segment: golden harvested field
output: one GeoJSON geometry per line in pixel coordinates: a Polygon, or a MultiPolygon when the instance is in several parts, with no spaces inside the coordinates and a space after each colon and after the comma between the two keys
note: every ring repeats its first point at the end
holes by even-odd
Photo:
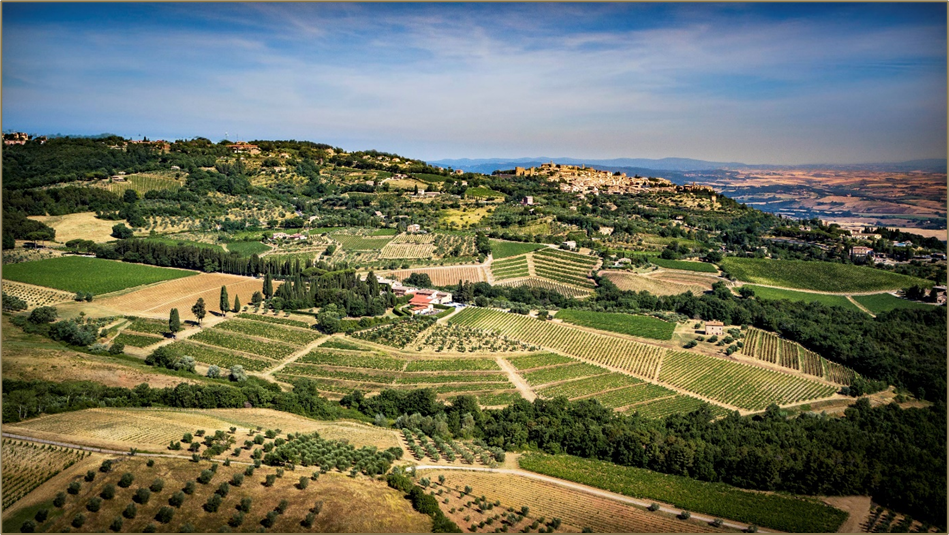
{"type": "MultiPolygon", "coordinates": [[[[450,504],[439,503],[446,515],[451,507],[458,507],[474,497],[484,496],[490,501],[499,500],[502,504],[487,512],[492,516],[497,513],[504,513],[509,506],[519,511],[523,505],[529,507],[529,518],[560,518],[563,522],[557,532],[579,532],[587,526],[597,533],[667,533],[724,532],[729,530],[715,528],[703,522],[678,520],[671,515],[659,512],[650,512],[642,508],[546,482],[512,474],[475,472],[441,471],[434,469],[421,472],[422,476],[437,480],[438,475],[446,475],[445,486],[449,488],[472,486],[472,495],[459,499],[459,492],[448,493],[450,504]]],[[[462,528],[467,528],[472,522],[465,522],[463,516],[470,515],[476,522],[487,516],[477,512],[475,506],[450,515],[462,528]]],[[[491,532],[495,526],[486,526],[477,531],[491,532]]]]}
{"type": "Polygon", "coordinates": [[[111,234],[113,226],[121,222],[97,219],[95,212],[82,212],[59,216],[28,216],[29,219],[41,222],[53,228],[56,232],[55,236],[57,242],[64,243],[73,239],[80,239],[89,240],[100,243],[112,240],[111,234]]]}
{"type": "Polygon", "coordinates": [[[82,411],[49,415],[3,427],[3,431],[50,440],[59,440],[127,451],[131,447],[149,447],[163,451],[171,440],[180,440],[184,433],[193,433],[198,429],[204,429],[210,434],[217,430],[227,430],[232,426],[238,427],[237,436],[242,438],[250,428],[281,429],[282,433],[315,432],[328,439],[346,439],[356,447],[371,446],[386,448],[399,445],[398,439],[391,431],[355,422],[335,422],[319,421],[268,409],[205,409],[201,410],[169,409],[123,409],[97,408],[82,411]]]}
{"type": "MultiPolygon", "coordinates": [[[[163,283],[119,296],[100,300],[100,305],[122,311],[126,314],[166,319],[172,308],[177,308],[182,320],[195,319],[190,309],[199,298],[203,298],[209,313],[219,311],[220,289],[222,285],[226,285],[229,298],[232,305],[235,296],[239,296],[241,304],[249,304],[253,293],[262,290],[263,283],[262,279],[215,273],[202,273],[195,276],[163,283]]],[[[278,281],[274,281],[274,289],[280,286],[278,281]]]]}
{"type": "Polygon", "coordinates": [[[403,280],[413,273],[423,273],[429,275],[434,285],[439,286],[455,285],[461,280],[468,282],[482,282],[486,281],[484,270],[478,266],[466,265],[468,266],[451,266],[427,268],[420,268],[377,272],[377,274],[388,278],[403,280]]]}
{"type": "Polygon", "coordinates": [[[3,377],[7,379],[30,380],[57,380],[65,374],[73,381],[92,381],[111,387],[133,388],[141,383],[147,383],[153,388],[173,387],[181,383],[194,384],[197,380],[169,375],[148,372],[149,367],[142,365],[142,369],[119,364],[105,356],[92,355],[72,352],[65,350],[12,347],[4,343],[3,352],[3,377]]]}
{"type": "Polygon", "coordinates": [[[622,290],[629,291],[646,291],[655,295],[674,295],[683,293],[690,290],[694,293],[701,293],[706,289],[702,286],[669,281],[630,272],[614,271],[601,271],[600,274],[615,284],[622,290]]]}
{"type": "Polygon", "coordinates": [[[688,286],[695,293],[700,293],[706,290],[711,290],[713,284],[721,280],[717,278],[703,275],[699,275],[691,272],[680,270],[661,269],[648,275],[649,277],[660,281],[688,286]]]}
{"type": "Polygon", "coordinates": [[[431,518],[413,510],[410,502],[384,482],[361,476],[351,478],[334,471],[322,475],[302,490],[295,487],[301,476],[311,476],[312,468],[288,471],[269,488],[261,484],[267,476],[277,473],[275,468],[263,466],[245,478],[240,486],[230,485],[227,495],[213,513],[203,507],[224,482],[246,469],[245,465],[219,466],[208,484],[197,484],[193,495],[185,494],[181,507],[172,507],[173,517],[165,524],[155,518],[160,509],[169,505],[169,498],[198,477],[202,470],[209,468],[208,462],[194,463],[184,459],[157,459],[151,468],[141,456],[120,458],[109,474],[98,473],[93,483],[81,481],[80,493],[68,496],[62,513],[43,524],[45,532],[108,532],[115,517],[122,518],[121,532],[142,532],[150,524],[160,532],[177,533],[187,523],[197,532],[254,532],[262,527],[261,522],[283,499],[288,503],[284,514],[279,514],[267,532],[427,532],[431,530],[431,518]],[[125,472],[134,474],[134,483],[128,488],[117,487],[115,498],[101,501],[101,508],[96,512],[87,511],[86,505],[92,498],[99,495],[107,484],[116,484],[125,472]],[[164,481],[163,489],[153,493],[145,504],[135,504],[137,511],[133,519],[121,517],[139,487],[147,487],[160,478],[164,481]],[[238,512],[237,507],[245,497],[251,499],[250,508],[239,525],[229,527],[231,520],[238,512]],[[304,528],[301,522],[318,501],[322,502],[321,512],[317,514],[312,528],[304,528]],[[78,513],[84,514],[85,522],[80,529],[69,527],[78,513]]]}
{"type": "Polygon", "coordinates": [[[2,283],[2,292],[22,299],[26,302],[29,308],[52,305],[58,303],[72,300],[75,294],[50,288],[17,282],[4,280],[2,283]]]}

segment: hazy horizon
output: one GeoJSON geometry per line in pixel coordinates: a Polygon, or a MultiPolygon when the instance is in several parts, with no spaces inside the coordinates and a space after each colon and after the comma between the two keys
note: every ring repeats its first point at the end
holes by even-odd
{"type": "Polygon", "coordinates": [[[574,158],[682,158],[754,164],[856,164],[946,158],[946,4],[62,4],[4,4],[3,129],[86,135],[109,132],[128,137],[238,139],[307,139],[353,150],[376,149],[428,160],[497,158],[514,159],[540,154],[574,158]]]}

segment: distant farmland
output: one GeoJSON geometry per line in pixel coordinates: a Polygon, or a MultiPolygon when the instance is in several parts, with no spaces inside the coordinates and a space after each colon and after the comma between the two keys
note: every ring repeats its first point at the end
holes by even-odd
{"type": "Polygon", "coordinates": [[[827,292],[866,292],[892,290],[915,285],[932,286],[932,282],[926,280],[867,267],[827,262],[794,260],[780,260],[749,258],[727,257],[722,260],[721,265],[724,270],[737,279],[745,282],[791,288],[804,289],[827,292]]]}

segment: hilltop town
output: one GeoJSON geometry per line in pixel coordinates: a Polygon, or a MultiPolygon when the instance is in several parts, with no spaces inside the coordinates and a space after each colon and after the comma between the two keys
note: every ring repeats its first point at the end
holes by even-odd
{"type": "Polygon", "coordinates": [[[694,184],[683,186],[677,186],[667,179],[655,177],[627,176],[626,172],[614,172],[589,168],[584,165],[557,164],[550,162],[537,167],[515,167],[513,175],[519,177],[540,177],[559,183],[560,191],[565,193],[590,194],[597,195],[601,193],[614,194],[623,194],[666,191],[713,191],[711,187],[694,184]]]}

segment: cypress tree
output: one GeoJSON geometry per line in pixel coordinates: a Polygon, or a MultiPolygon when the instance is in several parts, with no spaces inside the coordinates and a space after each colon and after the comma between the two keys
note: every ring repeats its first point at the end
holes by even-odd
{"type": "Polygon", "coordinates": [[[273,288],[271,276],[269,270],[265,275],[263,286],[263,294],[265,299],[269,299],[273,297],[273,288]]]}
{"type": "Polygon", "coordinates": [[[239,300],[239,296],[236,295],[235,298],[233,307],[232,311],[236,313],[240,311],[241,305],[239,300]]]}
{"type": "Polygon", "coordinates": [[[169,323],[169,330],[172,334],[175,338],[177,333],[181,330],[181,325],[179,313],[177,308],[172,308],[170,312],[169,323]]]}
{"type": "Polygon", "coordinates": [[[220,297],[220,301],[219,305],[222,313],[225,317],[227,312],[230,307],[229,299],[226,287],[222,285],[220,297]]]}

